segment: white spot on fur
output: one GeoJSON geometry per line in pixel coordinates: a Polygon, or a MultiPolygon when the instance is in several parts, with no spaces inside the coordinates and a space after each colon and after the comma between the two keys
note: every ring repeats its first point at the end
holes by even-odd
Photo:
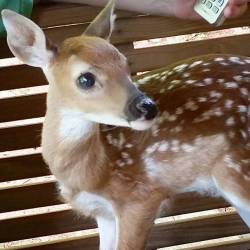
{"type": "Polygon", "coordinates": [[[248,96],[249,94],[249,92],[247,88],[240,88],[240,91],[242,95],[244,95],[248,96]]]}
{"type": "Polygon", "coordinates": [[[202,103],[203,102],[207,102],[208,98],[206,97],[199,97],[198,96],[197,101],[202,103]]]}
{"type": "Polygon", "coordinates": [[[238,57],[231,57],[230,56],[229,61],[239,64],[243,65],[244,63],[245,65],[245,62],[240,60],[240,58],[238,57]]]}
{"type": "Polygon", "coordinates": [[[182,82],[179,80],[173,80],[169,83],[175,85],[177,84],[180,84],[182,82]]]}
{"type": "Polygon", "coordinates": [[[220,62],[220,65],[224,66],[228,66],[229,64],[225,62],[220,62]]]}
{"type": "Polygon", "coordinates": [[[233,79],[238,82],[241,81],[242,81],[243,77],[244,76],[238,75],[234,76],[233,75],[233,79]]]}
{"type": "Polygon", "coordinates": [[[182,64],[177,66],[173,69],[177,72],[180,72],[184,70],[188,65],[189,64],[182,64]]]}
{"type": "Polygon", "coordinates": [[[234,89],[239,87],[238,83],[234,82],[227,82],[223,85],[228,89],[234,89]]]}
{"type": "Polygon", "coordinates": [[[134,145],[129,143],[125,145],[125,148],[132,148],[133,146],[134,145]]]}
{"type": "Polygon", "coordinates": [[[221,84],[225,82],[225,79],[217,79],[217,82],[221,84]]]}
{"type": "Polygon", "coordinates": [[[209,95],[211,98],[215,98],[218,99],[222,97],[222,93],[221,93],[217,91],[213,90],[214,91],[210,91],[209,95]]]}
{"type": "Polygon", "coordinates": [[[180,115],[184,113],[184,109],[182,107],[178,107],[175,112],[176,115],[180,115]]]}
{"type": "Polygon", "coordinates": [[[192,111],[196,111],[199,107],[194,101],[190,100],[188,100],[188,102],[184,104],[185,109],[192,111]]]}
{"type": "Polygon", "coordinates": [[[207,62],[205,63],[203,63],[202,66],[208,66],[212,64],[207,62]]]}
{"type": "Polygon", "coordinates": [[[234,101],[229,99],[225,101],[225,107],[229,109],[233,107],[234,101]]]}
{"type": "Polygon", "coordinates": [[[189,67],[192,68],[197,66],[203,63],[203,61],[199,60],[201,61],[196,61],[192,63],[189,67]]]}
{"type": "Polygon", "coordinates": [[[179,126],[177,126],[173,128],[169,131],[172,133],[180,133],[183,129],[183,127],[179,126]]]}
{"type": "Polygon", "coordinates": [[[226,120],[226,125],[229,126],[234,126],[235,125],[235,121],[234,117],[231,117],[226,120]]]}
{"type": "Polygon", "coordinates": [[[187,72],[183,74],[182,75],[183,78],[187,78],[191,76],[191,73],[189,72],[187,72]]]}
{"type": "Polygon", "coordinates": [[[225,60],[225,59],[221,57],[218,57],[213,60],[216,62],[220,62],[225,60]]]}
{"type": "Polygon", "coordinates": [[[184,82],[189,85],[193,84],[198,80],[193,80],[191,79],[184,82]]]}
{"type": "Polygon", "coordinates": [[[240,132],[243,138],[246,139],[247,139],[247,134],[244,130],[240,130],[240,132]]]}
{"type": "Polygon", "coordinates": [[[202,81],[207,85],[210,85],[215,81],[211,78],[206,78],[202,81]]]}
{"type": "Polygon", "coordinates": [[[201,71],[203,72],[208,72],[212,70],[208,68],[207,68],[206,68],[201,71]]]}
{"type": "Polygon", "coordinates": [[[240,104],[237,108],[238,110],[239,111],[237,112],[244,113],[248,111],[247,106],[241,105],[240,104]]]}

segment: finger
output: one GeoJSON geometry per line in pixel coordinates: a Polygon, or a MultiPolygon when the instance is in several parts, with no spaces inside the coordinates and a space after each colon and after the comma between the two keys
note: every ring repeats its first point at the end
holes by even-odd
{"type": "Polygon", "coordinates": [[[243,4],[239,6],[235,5],[230,6],[232,5],[227,6],[224,12],[224,16],[227,18],[235,18],[243,14],[247,9],[247,3],[243,4]]]}
{"type": "Polygon", "coordinates": [[[234,5],[238,6],[247,4],[248,1],[246,0],[230,0],[229,2],[229,6],[233,6],[234,5]]]}

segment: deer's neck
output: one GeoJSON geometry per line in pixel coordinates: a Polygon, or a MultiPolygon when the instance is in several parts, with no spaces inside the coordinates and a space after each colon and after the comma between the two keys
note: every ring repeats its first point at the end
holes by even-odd
{"type": "Polygon", "coordinates": [[[45,122],[44,124],[42,137],[43,155],[49,166],[52,172],[63,185],[69,186],[76,191],[84,189],[91,190],[99,187],[107,176],[107,171],[102,170],[106,166],[105,161],[105,153],[103,144],[100,137],[99,125],[84,118],[84,114],[78,110],[60,105],[58,103],[52,106],[49,99],[48,104],[45,122]]]}

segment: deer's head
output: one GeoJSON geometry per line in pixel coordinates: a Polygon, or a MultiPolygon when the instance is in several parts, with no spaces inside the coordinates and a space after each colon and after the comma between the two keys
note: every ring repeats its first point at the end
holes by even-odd
{"type": "Polygon", "coordinates": [[[154,102],[137,89],[131,78],[127,60],[109,41],[114,25],[114,17],[113,13],[115,1],[111,0],[103,10],[88,27],[84,33],[79,36],[66,39],[57,49],[47,40],[43,31],[34,23],[30,20],[16,13],[9,10],[2,10],[3,21],[7,31],[7,38],[8,44],[13,54],[25,63],[29,65],[42,68],[48,79],[51,85],[49,92],[54,92],[51,96],[57,104],[75,110],[82,112],[87,119],[92,121],[111,125],[126,126],[141,130],[146,129],[151,126],[157,112],[154,102]]]}

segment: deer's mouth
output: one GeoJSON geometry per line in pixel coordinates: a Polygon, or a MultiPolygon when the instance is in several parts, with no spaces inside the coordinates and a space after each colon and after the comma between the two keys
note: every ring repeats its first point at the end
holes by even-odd
{"type": "Polygon", "coordinates": [[[139,130],[146,130],[152,127],[153,124],[155,120],[154,119],[150,120],[146,120],[143,118],[133,121],[129,122],[129,124],[132,129],[139,130]]]}

